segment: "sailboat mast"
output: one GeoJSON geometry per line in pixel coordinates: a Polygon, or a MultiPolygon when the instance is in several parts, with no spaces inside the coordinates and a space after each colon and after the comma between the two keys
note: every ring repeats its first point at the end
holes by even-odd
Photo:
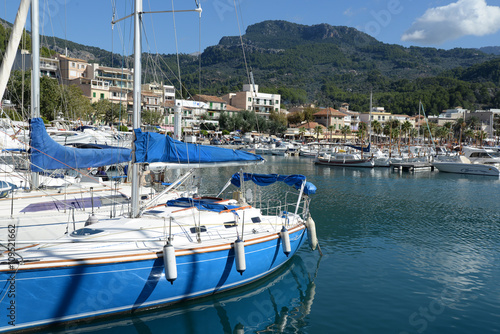
{"type": "Polygon", "coordinates": [[[11,36],[8,43],[0,69],[0,100],[3,100],[3,98],[10,74],[12,67],[16,57],[16,53],[22,36],[23,31],[26,21],[29,9],[31,0],[22,0],[19,7],[12,30],[11,36]]]}
{"type": "MultiPolygon", "coordinates": [[[[40,117],[40,50],[39,27],[39,0],[32,0],[31,5],[32,46],[32,61],[31,84],[31,117],[36,118],[40,117]]],[[[39,184],[39,177],[38,173],[32,171],[31,177],[32,185],[32,189],[38,188],[39,184]]]]}
{"type": "Polygon", "coordinates": [[[420,144],[420,138],[421,122],[420,115],[421,105],[421,101],[419,101],[418,112],[418,121],[417,125],[418,123],[417,129],[418,127],[417,138],[417,143],[420,144]]]}
{"type": "MultiPolygon", "coordinates": [[[[141,41],[141,22],[142,0],[135,0],[134,21],[134,74],[133,97],[133,129],[140,129],[141,117],[141,41]]],[[[137,217],[139,214],[139,183],[140,179],[139,170],[139,165],[135,161],[135,145],[133,142],[132,153],[132,173],[131,177],[132,181],[131,198],[131,217],[137,217]]]]}
{"type": "Polygon", "coordinates": [[[372,120],[371,118],[373,106],[372,103],[372,90],[370,93],[370,99],[369,120],[368,124],[369,128],[369,144],[371,145],[372,128],[371,126],[372,120]]]}

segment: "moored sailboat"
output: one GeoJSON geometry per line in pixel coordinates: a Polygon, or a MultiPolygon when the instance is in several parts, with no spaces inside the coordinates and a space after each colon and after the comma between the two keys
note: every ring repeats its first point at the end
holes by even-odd
{"type": "MultiPolygon", "coordinates": [[[[134,94],[134,129],[131,212],[121,217],[90,221],[87,225],[57,239],[24,242],[17,239],[15,229],[10,230],[5,252],[0,255],[0,279],[3,298],[0,303],[0,331],[25,329],[123,312],[129,312],[177,302],[235,288],[252,282],[273,272],[285,263],[308,238],[312,249],[317,245],[314,222],[309,213],[310,197],[316,190],[302,175],[266,175],[239,172],[234,174],[222,192],[231,185],[238,188],[231,199],[198,196],[177,198],[163,203],[156,199],[143,203],[139,202],[138,181],[141,164],[160,163],[193,166],[214,166],[218,163],[244,165],[264,162],[262,157],[245,152],[183,143],[157,134],[140,132],[139,94],[134,94]],[[282,181],[296,190],[262,205],[246,203],[244,186],[246,180],[262,187],[282,181]]],[[[143,12],[140,1],[136,0],[134,12],[135,30],[135,57],[134,88],[137,93],[140,86],[140,17],[143,12]]],[[[35,0],[32,7],[39,6],[35,0]]]]}

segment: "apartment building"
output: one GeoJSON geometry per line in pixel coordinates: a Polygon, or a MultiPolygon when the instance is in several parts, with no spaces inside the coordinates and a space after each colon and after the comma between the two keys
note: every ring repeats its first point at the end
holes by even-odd
{"type": "Polygon", "coordinates": [[[100,65],[96,64],[91,64],[89,67],[89,71],[87,75],[91,78],[96,80],[100,80],[108,83],[110,87],[114,87],[119,88],[130,93],[133,89],[133,69],[118,68],[114,68],[100,65]]]}
{"type": "Polygon", "coordinates": [[[281,94],[276,94],[260,93],[258,90],[258,85],[254,85],[244,84],[242,92],[230,93],[225,95],[221,98],[228,104],[234,107],[244,110],[255,111],[259,115],[269,119],[269,115],[272,111],[280,113],[281,98],[281,94]]]}
{"type": "Polygon", "coordinates": [[[411,122],[411,117],[407,115],[401,114],[392,114],[388,112],[387,113],[383,107],[374,107],[371,113],[362,113],[359,115],[361,121],[367,124],[374,121],[378,121],[383,127],[385,123],[393,120],[397,120],[401,123],[407,121],[411,122]]]}
{"type": "Polygon", "coordinates": [[[71,84],[71,80],[82,78],[89,78],[87,71],[89,64],[87,61],[81,59],[73,58],[58,54],[57,58],[59,61],[60,72],[62,81],[63,84],[67,85],[71,84]]]}
{"type": "Polygon", "coordinates": [[[85,96],[89,98],[91,103],[93,103],[103,99],[110,99],[110,88],[109,83],[99,80],[92,79],[84,77],[75,79],[70,80],[68,84],[78,86],[82,91],[85,96]]]}
{"type": "Polygon", "coordinates": [[[56,58],[50,58],[40,57],[40,72],[42,76],[45,76],[56,79],[60,79],[59,60],[56,58]]]}
{"type": "Polygon", "coordinates": [[[162,94],[157,94],[153,92],[149,91],[142,91],[141,94],[142,110],[145,111],[145,110],[150,111],[159,112],[163,113],[162,104],[163,101],[162,94]]]}
{"type": "MultiPolygon", "coordinates": [[[[59,58],[52,58],[40,57],[40,75],[60,80],[60,71],[59,58]]],[[[31,70],[31,53],[27,50],[19,50],[18,48],[16,55],[13,65],[13,70],[21,70],[26,71],[31,70]]]]}
{"type": "Polygon", "coordinates": [[[345,126],[351,126],[350,122],[351,116],[333,108],[329,107],[323,109],[318,112],[314,113],[314,121],[326,127],[333,126],[333,130],[336,132],[341,130],[345,126]]]}
{"type": "Polygon", "coordinates": [[[199,94],[193,95],[193,100],[201,102],[206,104],[207,108],[205,111],[206,113],[206,118],[209,120],[215,120],[219,119],[220,113],[227,110],[227,102],[221,98],[214,96],[205,95],[199,94]]]}

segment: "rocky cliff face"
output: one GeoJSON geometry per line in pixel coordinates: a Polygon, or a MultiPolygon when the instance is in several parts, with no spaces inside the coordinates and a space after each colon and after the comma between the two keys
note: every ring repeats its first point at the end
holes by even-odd
{"type": "MultiPolygon", "coordinates": [[[[253,47],[267,49],[284,49],[313,42],[320,42],[336,44],[340,46],[345,45],[345,46],[362,43],[364,45],[372,45],[381,44],[377,40],[368,35],[353,28],[342,26],[333,26],[326,24],[321,24],[309,26],[292,23],[285,21],[265,21],[247,27],[246,33],[243,37],[245,44],[253,47]]],[[[224,46],[234,46],[240,44],[239,37],[224,37],[220,40],[219,45],[224,46]]]]}

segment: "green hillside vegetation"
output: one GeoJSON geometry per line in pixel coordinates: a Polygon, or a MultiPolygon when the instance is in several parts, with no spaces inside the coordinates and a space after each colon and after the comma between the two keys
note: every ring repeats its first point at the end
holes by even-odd
{"type": "MultiPolygon", "coordinates": [[[[309,102],[322,106],[339,107],[341,103],[348,102],[352,111],[368,111],[370,90],[374,92],[374,103],[393,113],[403,113],[413,115],[418,112],[418,102],[422,102],[430,114],[437,114],[444,109],[459,106],[470,109],[500,108],[500,58],[494,55],[495,47],[483,48],[489,54],[476,49],[461,49],[445,50],[425,47],[406,47],[385,44],[364,33],[350,27],[336,27],[325,24],[309,26],[282,21],[265,21],[248,27],[243,39],[248,62],[261,92],[282,94],[282,102],[286,108],[309,102]]],[[[201,86],[201,93],[220,96],[231,91],[241,90],[243,84],[248,82],[239,37],[222,37],[218,45],[207,47],[201,55],[201,85],[199,81],[199,57],[185,54],[180,55],[183,90],[183,97],[196,94],[201,86]]],[[[55,38],[43,38],[42,45],[61,52],[66,46],[71,54],[84,55],[89,62],[98,62],[103,65],[116,67],[132,63],[116,53],[55,38]]],[[[144,81],[159,80],[180,87],[177,78],[177,59],[175,55],[152,55],[148,57],[145,53],[143,57],[144,81]],[[152,73],[161,73],[161,77],[153,76],[152,73]]],[[[0,28],[0,49],[6,35],[0,28]]]]}

